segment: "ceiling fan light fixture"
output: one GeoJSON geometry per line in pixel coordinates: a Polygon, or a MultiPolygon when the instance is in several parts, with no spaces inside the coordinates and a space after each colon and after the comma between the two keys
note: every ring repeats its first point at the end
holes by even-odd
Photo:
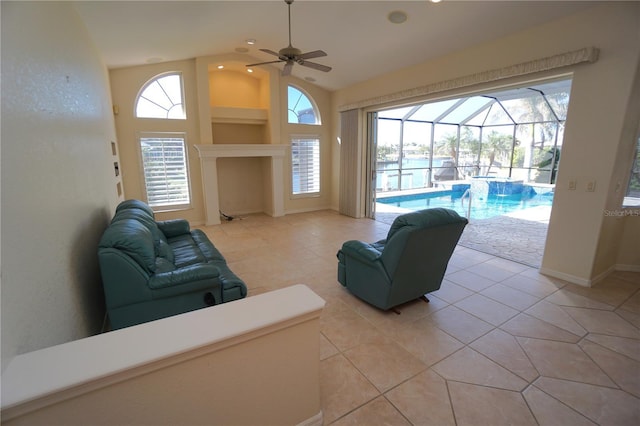
{"type": "Polygon", "coordinates": [[[396,24],[400,24],[405,22],[408,18],[407,14],[406,13],[402,11],[397,10],[389,13],[387,17],[390,22],[396,24]]]}

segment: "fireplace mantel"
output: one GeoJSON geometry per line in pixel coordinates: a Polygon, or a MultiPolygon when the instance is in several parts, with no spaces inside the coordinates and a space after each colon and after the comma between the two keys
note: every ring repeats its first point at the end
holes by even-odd
{"type": "Polygon", "coordinates": [[[220,224],[220,208],[218,182],[217,159],[222,158],[257,157],[269,157],[271,161],[271,199],[272,211],[265,212],[275,217],[284,216],[284,158],[289,146],[285,144],[209,144],[205,145],[195,145],[195,149],[198,151],[201,164],[204,197],[205,201],[206,225],[220,224]]]}

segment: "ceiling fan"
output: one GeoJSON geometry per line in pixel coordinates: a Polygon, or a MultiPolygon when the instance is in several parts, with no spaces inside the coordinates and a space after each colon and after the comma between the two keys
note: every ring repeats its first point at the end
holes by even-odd
{"type": "Polygon", "coordinates": [[[309,59],[327,56],[325,52],[321,50],[317,50],[305,53],[298,49],[292,46],[291,39],[291,12],[290,7],[294,0],[284,0],[288,6],[289,36],[289,45],[286,47],[281,49],[277,52],[267,49],[258,49],[261,51],[278,57],[278,60],[245,65],[248,67],[283,62],[286,62],[281,74],[284,76],[290,75],[294,63],[320,71],[327,72],[333,68],[320,64],[307,61],[309,59]]]}

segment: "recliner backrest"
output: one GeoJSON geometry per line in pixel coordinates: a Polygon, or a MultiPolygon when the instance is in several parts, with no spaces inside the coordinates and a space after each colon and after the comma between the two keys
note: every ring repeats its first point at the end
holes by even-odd
{"type": "Polygon", "coordinates": [[[128,209],[117,210],[111,222],[112,224],[120,220],[127,219],[137,220],[146,227],[147,227],[152,234],[157,245],[159,240],[163,240],[166,244],[167,240],[166,237],[159,228],[153,217],[143,210],[135,208],[128,209]]]}
{"type": "Polygon", "coordinates": [[[100,249],[109,248],[114,248],[119,250],[126,254],[137,262],[140,267],[149,274],[155,273],[156,265],[156,245],[152,233],[146,226],[136,219],[130,218],[121,218],[121,219],[109,225],[103,234],[99,244],[99,255],[100,249]]]}
{"type": "Polygon", "coordinates": [[[155,218],[154,212],[149,205],[139,200],[135,199],[130,199],[122,202],[118,205],[116,209],[116,213],[124,210],[131,209],[137,209],[141,210],[145,212],[153,219],[155,218]]]}
{"type": "Polygon", "coordinates": [[[418,229],[410,234],[399,258],[393,275],[389,298],[393,305],[395,300],[403,301],[408,299],[408,295],[423,294],[439,289],[445,273],[448,263],[466,223],[465,219],[464,222],[453,223],[418,229]]]}
{"type": "Polygon", "coordinates": [[[419,255],[421,260],[417,263],[425,263],[424,257],[428,254],[438,253],[438,249],[451,245],[449,241],[453,240],[454,248],[464,227],[467,223],[467,219],[459,216],[455,211],[442,208],[433,208],[404,214],[397,217],[390,228],[382,254],[381,259],[389,276],[393,280],[402,259],[404,264],[414,265],[407,257],[413,259],[415,255],[419,255]],[[448,231],[443,232],[439,228],[443,227],[448,231]]]}

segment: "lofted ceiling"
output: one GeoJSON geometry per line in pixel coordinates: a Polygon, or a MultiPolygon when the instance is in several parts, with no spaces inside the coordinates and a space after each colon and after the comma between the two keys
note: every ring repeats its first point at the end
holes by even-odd
{"type": "MultiPolygon", "coordinates": [[[[334,68],[327,73],[296,65],[293,69],[293,76],[307,79],[329,90],[336,90],[396,70],[573,14],[598,3],[594,1],[473,1],[446,0],[434,4],[427,0],[395,1],[295,0],[291,7],[293,46],[305,52],[321,49],[329,55],[312,61],[334,68]],[[406,12],[407,20],[400,24],[391,23],[387,17],[393,11],[406,12]]],[[[109,69],[204,56],[233,53],[246,49],[247,63],[272,60],[276,58],[258,50],[262,48],[276,51],[288,45],[287,6],[283,0],[236,1],[75,1],[75,6],[109,69]],[[257,44],[247,45],[246,39],[255,39],[257,44]]]]}

